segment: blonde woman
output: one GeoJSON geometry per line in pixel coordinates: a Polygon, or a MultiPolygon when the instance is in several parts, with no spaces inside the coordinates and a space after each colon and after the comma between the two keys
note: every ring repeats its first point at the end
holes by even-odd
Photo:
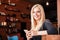
{"type": "Polygon", "coordinates": [[[31,30],[30,31],[26,30],[25,29],[27,40],[41,40],[41,35],[54,34],[58,33],[57,32],[56,28],[54,28],[52,24],[49,20],[45,19],[45,13],[43,8],[42,5],[36,4],[32,7],[31,12],[31,30]]]}

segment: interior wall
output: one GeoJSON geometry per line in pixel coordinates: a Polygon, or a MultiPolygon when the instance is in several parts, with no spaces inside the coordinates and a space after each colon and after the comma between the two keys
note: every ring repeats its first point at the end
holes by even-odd
{"type": "Polygon", "coordinates": [[[58,22],[58,27],[60,27],[60,0],[57,0],[57,10],[58,22]]]}
{"type": "Polygon", "coordinates": [[[60,34],[59,29],[60,31],[60,0],[57,0],[57,14],[58,20],[57,18],[58,22],[58,34],[60,34]]]}

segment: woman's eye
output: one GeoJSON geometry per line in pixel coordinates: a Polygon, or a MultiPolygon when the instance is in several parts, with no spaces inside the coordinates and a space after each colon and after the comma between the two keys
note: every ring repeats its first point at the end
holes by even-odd
{"type": "Polygon", "coordinates": [[[35,11],[37,12],[32,12],[35,13],[40,13],[40,11],[35,11]]]}
{"type": "Polygon", "coordinates": [[[35,13],[34,11],[33,13],[35,13]]]}

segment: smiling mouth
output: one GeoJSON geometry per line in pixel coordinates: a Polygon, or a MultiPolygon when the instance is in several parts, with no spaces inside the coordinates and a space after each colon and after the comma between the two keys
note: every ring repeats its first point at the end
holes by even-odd
{"type": "Polygon", "coordinates": [[[36,18],[40,16],[35,16],[36,18]]]}

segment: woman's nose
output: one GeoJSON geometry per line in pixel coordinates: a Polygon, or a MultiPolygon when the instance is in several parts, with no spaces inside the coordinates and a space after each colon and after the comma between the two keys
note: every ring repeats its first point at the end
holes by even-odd
{"type": "Polygon", "coordinates": [[[38,14],[36,12],[33,14],[38,14]]]}
{"type": "Polygon", "coordinates": [[[37,13],[34,14],[37,15],[37,13]]]}

